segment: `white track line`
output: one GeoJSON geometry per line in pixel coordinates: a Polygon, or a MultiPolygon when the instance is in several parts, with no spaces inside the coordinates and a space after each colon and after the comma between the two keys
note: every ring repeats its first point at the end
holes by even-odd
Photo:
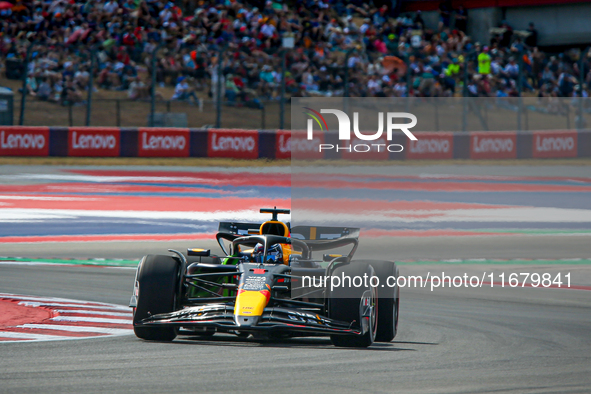
{"type": "Polygon", "coordinates": [[[131,317],[132,311],[130,311],[126,313],[119,313],[106,311],[102,311],[80,310],[54,310],[57,312],[61,314],[74,313],[82,314],[97,315],[120,316],[125,317],[131,317]]]}
{"type": "Polygon", "coordinates": [[[133,329],[122,329],[114,328],[98,327],[76,326],[61,325],[41,324],[24,324],[15,327],[19,328],[36,329],[59,330],[71,332],[78,332],[101,333],[115,335],[124,335],[133,333],[133,329]]]}
{"type": "MultiPolygon", "coordinates": [[[[54,297],[31,296],[14,295],[9,293],[0,293],[0,298],[6,297],[12,299],[31,300],[35,300],[48,301],[48,300],[64,302],[75,302],[81,304],[86,304],[91,303],[86,301],[81,301],[64,298],[54,297]]],[[[94,304],[103,304],[98,302],[94,304]]]]}
{"type": "Polygon", "coordinates": [[[4,331],[0,331],[0,337],[3,338],[26,339],[30,340],[43,341],[55,340],[70,339],[68,337],[53,335],[35,334],[15,332],[4,331]]]}
{"type": "Polygon", "coordinates": [[[74,303],[84,307],[91,306],[102,306],[110,308],[120,308],[127,309],[127,307],[119,305],[110,304],[99,302],[86,301],[82,301],[64,298],[51,297],[31,296],[27,296],[15,295],[7,293],[0,293],[0,298],[5,298],[21,300],[26,300],[46,302],[61,302],[74,303]]]}
{"type": "Polygon", "coordinates": [[[100,338],[111,336],[133,335],[132,322],[132,313],[128,307],[121,305],[98,302],[75,300],[65,298],[18,295],[6,293],[0,293],[0,301],[10,301],[15,302],[22,306],[34,308],[43,307],[59,315],[52,318],[37,321],[33,320],[23,324],[0,329],[0,343],[12,343],[46,341],[100,338]],[[49,331],[34,332],[35,330],[53,330],[49,331]],[[70,316],[76,313],[80,316],[70,316]],[[78,333],[86,335],[76,335],[78,333]]]}
{"type": "Polygon", "coordinates": [[[105,318],[87,317],[63,316],[58,316],[50,319],[50,320],[55,321],[83,322],[105,323],[118,324],[133,324],[132,320],[124,319],[109,319],[105,318]]]}
{"type": "Polygon", "coordinates": [[[118,266],[102,265],[98,263],[80,264],[57,263],[51,262],[34,262],[12,261],[0,261],[0,265],[11,265],[34,266],[55,266],[78,267],[95,267],[113,269],[136,270],[138,267],[130,266],[118,266]]]}
{"type": "Polygon", "coordinates": [[[82,197],[58,197],[44,196],[22,195],[0,195],[0,200],[28,200],[51,201],[95,201],[99,200],[98,198],[82,197]]]}
{"type": "Polygon", "coordinates": [[[121,311],[125,310],[129,310],[129,307],[121,306],[112,306],[104,305],[106,306],[92,305],[68,304],[62,303],[44,302],[22,301],[18,303],[20,305],[33,307],[44,306],[67,307],[76,307],[78,308],[83,307],[91,309],[112,310],[117,310],[121,311]]]}
{"type": "MultiPolygon", "coordinates": [[[[204,222],[235,221],[255,221],[259,220],[263,221],[269,219],[265,214],[261,214],[255,210],[246,209],[210,212],[206,211],[134,211],[112,210],[84,210],[21,208],[0,208],[0,222],[14,222],[65,219],[72,219],[89,217],[112,218],[139,219],[145,219],[154,220],[158,219],[175,220],[188,220],[204,222]]],[[[285,215],[284,220],[289,221],[289,215],[285,215]]]]}

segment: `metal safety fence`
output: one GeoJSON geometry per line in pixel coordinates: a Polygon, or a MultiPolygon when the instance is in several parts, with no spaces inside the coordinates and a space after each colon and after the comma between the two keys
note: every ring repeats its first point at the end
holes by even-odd
{"type": "Polygon", "coordinates": [[[19,125],[70,126],[108,126],[129,127],[152,126],[282,129],[290,129],[290,98],[295,97],[404,97],[404,109],[422,111],[428,121],[420,127],[426,131],[453,131],[482,130],[582,129],[589,125],[591,109],[587,104],[587,80],[591,74],[588,49],[579,52],[563,69],[558,81],[552,81],[554,89],[548,89],[544,76],[532,68],[530,52],[513,52],[510,62],[517,73],[501,70],[496,74],[483,72],[479,52],[473,50],[456,56],[438,70],[424,69],[419,53],[414,49],[393,50],[385,54],[367,50],[361,46],[339,52],[330,64],[320,67],[309,57],[309,63],[302,65],[298,54],[281,48],[265,51],[254,64],[241,63],[242,49],[219,43],[206,47],[189,45],[178,48],[162,45],[139,48],[126,48],[80,45],[56,45],[48,47],[32,41],[22,58],[4,59],[6,77],[20,80],[14,104],[14,118],[19,125]],[[446,110],[440,104],[440,97],[455,97],[461,109],[460,123],[446,124],[446,110]],[[371,90],[371,78],[378,80],[379,90],[371,90]],[[368,70],[371,65],[375,69],[373,76],[368,70]]]}

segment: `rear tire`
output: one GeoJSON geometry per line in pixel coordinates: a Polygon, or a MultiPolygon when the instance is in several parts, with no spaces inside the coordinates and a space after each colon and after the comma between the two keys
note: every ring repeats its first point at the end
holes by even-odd
{"type": "MultiPolygon", "coordinates": [[[[336,288],[330,293],[328,301],[328,316],[332,319],[347,322],[351,322],[356,321],[361,327],[360,305],[363,293],[368,290],[372,290],[372,302],[377,302],[377,297],[376,290],[369,287],[347,287],[341,286],[336,288]]],[[[374,308],[374,314],[369,320],[370,325],[368,331],[363,335],[330,335],[333,346],[342,347],[366,348],[374,342],[377,330],[378,318],[378,310],[374,308]]],[[[370,277],[375,275],[373,267],[362,262],[355,262],[339,267],[334,270],[333,275],[341,277],[342,274],[352,277],[357,276],[362,277],[366,274],[370,277]]]]}
{"type": "Polygon", "coordinates": [[[134,310],[133,319],[135,335],[139,338],[146,340],[161,341],[171,341],[177,336],[178,328],[171,326],[135,326],[138,322],[152,315],[173,312],[175,309],[179,269],[179,265],[173,257],[162,255],[149,255],[144,258],[138,277],[139,287],[139,294],[137,300],[137,305],[134,310]]]}

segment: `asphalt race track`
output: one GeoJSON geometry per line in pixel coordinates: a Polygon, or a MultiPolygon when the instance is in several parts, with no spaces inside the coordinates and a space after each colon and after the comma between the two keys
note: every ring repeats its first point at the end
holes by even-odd
{"type": "MultiPolygon", "coordinates": [[[[281,343],[257,343],[221,335],[213,340],[176,340],[172,343],[146,343],[132,336],[74,341],[0,344],[2,351],[1,372],[2,392],[182,392],[195,391],[304,392],[480,392],[586,392],[589,387],[591,362],[589,353],[591,318],[589,296],[573,290],[539,289],[513,289],[511,302],[472,298],[465,292],[451,290],[434,294],[425,291],[409,289],[403,293],[400,332],[392,344],[378,344],[366,350],[336,349],[325,339],[302,339],[281,343]],[[518,301],[524,293],[537,293],[534,300],[518,301]]],[[[4,291],[26,294],[77,297],[90,300],[123,303],[128,299],[134,271],[108,268],[2,267],[1,287],[4,291]]]]}
{"type": "MultiPolygon", "coordinates": [[[[589,167],[508,167],[460,166],[456,168],[402,167],[391,171],[407,178],[397,201],[415,201],[422,206],[420,218],[374,229],[386,232],[373,234],[359,251],[361,257],[375,257],[377,247],[397,251],[396,260],[435,260],[418,265],[408,262],[400,266],[402,275],[433,273],[532,272],[571,273],[573,288],[438,288],[401,288],[401,315],[398,335],[393,342],[359,350],[334,348],[326,338],[295,339],[283,342],[257,342],[219,334],[208,340],[182,337],[169,344],[138,341],[133,335],[69,341],[0,343],[0,392],[341,392],[414,392],[459,393],[487,392],[586,393],[591,385],[591,258],[591,223],[586,216],[591,208],[589,167]],[[472,192],[459,193],[453,188],[466,186],[448,183],[443,189],[425,189],[413,175],[459,174],[472,177],[517,177],[487,190],[482,179],[461,181],[470,184],[472,192]],[[456,219],[467,212],[481,218],[479,208],[491,210],[495,204],[513,209],[498,226],[483,219],[468,222],[456,219]],[[564,209],[550,221],[538,221],[530,208],[564,209]],[[523,184],[527,176],[530,190],[497,190],[511,184],[523,184]],[[438,260],[470,258],[479,260],[468,265],[438,260]],[[468,207],[477,196],[478,192],[488,207],[468,207]],[[526,259],[555,259],[561,262],[546,264],[526,259]],[[490,264],[489,259],[506,259],[506,263],[490,264]],[[453,205],[427,206],[447,200],[453,205]],[[430,218],[445,215],[445,222],[430,218]]],[[[290,200],[281,170],[261,170],[277,176],[260,188],[216,186],[212,175],[199,185],[189,178],[193,190],[169,190],[165,182],[144,179],[71,179],[72,172],[31,167],[0,169],[0,256],[83,258],[137,258],[147,251],[161,251],[171,245],[179,249],[190,246],[208,245],[213,222],[227,214],[215,214],[210,222],[183,218],[178,212],[200,212],[200,204],[213,204],[214,199],[234,198],[240,202],[237,217],[263,204],[279,205],[290,200]],[[175,218],[165,226],[157,226],[158,219],[138,214],[165,204],[175,218]],[[109,191],[95,186],[108,181],[109,191]],[[189,198],[199,202],[188,206],[189,198]],[[101,204],[103,213],[92,205],[101,204]],[[126,197],[136,203],[126,205],[126,197]]],[[[65,265],[32,265],[0,263],[0,293],[53,297],[127,305],[131,293],[134,269],[65,265]]],[[[85,169],[83,176],[107,176],[98,169],[85,169]]],[[[224,176],[238,171],[217,170],[224,176]]],[[[407,207],[399,215],[410,215],[407,207]]]]}

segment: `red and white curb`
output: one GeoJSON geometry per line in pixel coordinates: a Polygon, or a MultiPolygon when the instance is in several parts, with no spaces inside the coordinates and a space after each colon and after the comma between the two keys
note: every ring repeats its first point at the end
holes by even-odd
{"type": "Polygon", "coordinates": [[[94,338],[108,336],[117,336],[133,334],[132,323],[132,312],[129,307],[114,304],[48,297],[30,296],[0,293],[0,342],[24,342],[47,341],[94,338]]]}

